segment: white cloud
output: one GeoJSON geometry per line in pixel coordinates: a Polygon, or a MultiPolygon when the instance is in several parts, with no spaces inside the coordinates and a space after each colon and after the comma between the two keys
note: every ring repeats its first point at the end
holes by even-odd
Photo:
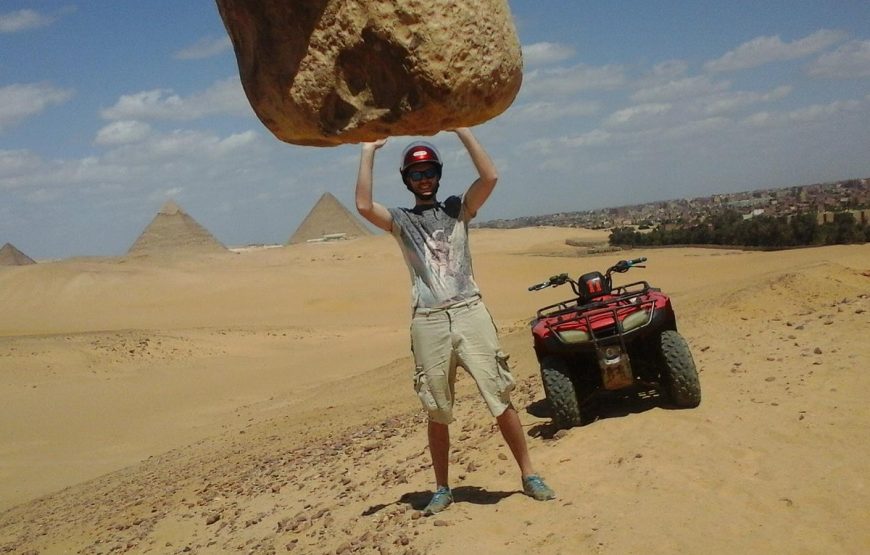
{"type": "Polygon", "coordinates": [[[587,147],[594,147],[607,146],[613,142],[617,135],[605,130],[596,129],[577,135],[566,135],[550,137],[543,137],[528,141],[518,147],[518,151],[524,153],[532,153],[536,156],[550,157],[555,156],[565,157],[565,149],[575,149],[587,147]]]}
{"type": "Polygon", "coordinates": [[[232,49],[232,44],[228,36],[218,37],[220,38],[208,37],[201,39],[195,43],[179,50],[173,54],[173,58],[181,60],[191,60],[208,58],[215,56],[232,49]]]}
{"type": "Polygon", "coordinates": [[[0,14],[0,33],[12,33],[42,27],[49,25],[54,21],[54,17],[45,15],[33,10],[26,9],[0,14]]]}
{"type": "Polygon", "coordinates": [[[814,77],[833,78],[840,78],[845,79],[870,77],[870,40],[852,41],[841,46],[835,51],[823,54],[808,67],[808,74],[814,77]]]}
{"type": "Polygon", "coordinates": [[[617,111],[611,114],[605,121],[605,125],[610,126],[620,126],[641,124],[642,125],[654,120],[658,120],[660,116],[667,114],[674,107],[668,103],[648,103],[625,108],[617,111]]]}
{"type": "Polygon", "coordinates": [[[217,154],[226,154],[243,149],[254,144],[257,140],[258,136],[254,131],[245,131],[247,132],[238,133],[230,135],[217,143],[217,154]]]}
{"type": "Polygon", "coordinates": [[[0,150],[0,188],[5,189],[9,189],[16,188],[24,184],[23,177],[39,169],[42,163],[40,158],[31,152],[26,150],[0,150]]]}
{"type": "Polygon", "coordinates": [[[99,130],[94,143],[101,145],[118,145],[139,142],[146,138],[151,132],[151,127],[146,123],[134,120],[123,120],[113,122],[99,130]]]}
{"type": "Polygon", "coordinates": [[[837,114],[848,112],[855,112],[861,109],[862,103],[857,100],[840,100],[828,104],[820,105],[813,105],[792,111],[784,114],[789,120],[797,122],[810,122],[830,117],[837,114]]]}
{"type": "Polygon", "coordinates": [[[232,77],[215,83],[203,92],[186,97],[182,97],[167,89],[158,89],[121,96],[114,106],[101,110],[102,118],[113,120],[141,120],[154,119],[177,120],[193,120],[212,115],[246,115],[252,113],[238,77],[232,77]]]}
{"type": "Polygon", "coordinates": [[[524,46],[522,50],[524,66],[544,65],[564,61],[574,56],[575,52],[574,48],[568,45],[546,42],[542,42],[524,46]]]}
{"type": "Polygon", "coordinates": [[[623,85],[626,80],[623,68],[619,66],[610,65],[598,67],[592,67],[581,64],[571,67],[534,70],[525,74],[521,94],[530,95],[546,94],[548,96],[560,96],[569,95],[588,90],[604,90],[616,88],[623,85]]]}
{"type": "Polygon", "coordinates": [[[230,135],[224,138],[209,132],[189,130],[177,130],[162,134],[154,133],[146,140],[140,143],[123,145],[107,153],[103,158],[103,162],[131,166],[163,165],[168,166],[188,164],[195,166],[197,161],[205,163],[218,159],[228,159],[249,147],[255,145],[257,136],[253,131],[230,135]]]}
{"type": "Polygon", "coordinates": [[[682,60],[667,60],[656,64],[649,73],[645,76],[644,80],[650,83],[659,83],[680,78],[685,76],[688,70],[688,63],[682,60]]]}
{"type": "Polygon", "coordinates": [[[616,112],[606,121],[610,125],[621,125],[629,122],[636,123],[648,120],[655,123],[664,123],[648,117],[665,113],[661,108],[660,104],[674,104],[674,110],[668,110],[672,125],[683,124],[689,121],[727,113],[732,113],[762,102],[773,102],[788,96],[793,90],[791,86],[783,85],[766,92],[742,91],[730,91],[731,82],[727,81],[712,81],[709,76],[696,76],[670,81],[641,89],[632,95],[632,99],[642,104],[616,112]]]}
{"type": "Polygon", "coordinates": [[[177,198],[184,192],[184,187],[172,187],[168,188],[155,190],[147,197],[150,202],[155,203],[177,198]]]}
{"type": "Polygon", "coordinates": [[[192,115],[184,112],[182,98],[176,95],[172,95],[170,90],[162,89],[156,89],[127,95],[122,95],[114,106],[101,111],[101,115],[106,119],[141,118],[183,119],[187,117],[193,119],[192,115]]]}
{"type": "Polygon", "coordinates": [[[705,69],[712,72],[731,71],[756,67],[772,62],[792,60],[802,58],[820,51],[832,45],[845,39],[846,33],[841,31],[822,29],[802,38],[789,43],[783,42],[779,36],[766,36],[758,37],[740,45],[734,50],[728,52],[720,58],[709,61],[703,65],[705,69]]]}
{"type": "Polygon", "coordinates": [[[66,102],[73,94],[70,89],[62,89],[42,83],[34,84],[13,84],[0,88],[0,132],[28,117],[38,114],[48,107],[66,102]]]}
{"type": "Polygon", "coordinates": [[[541,101],[515,105],[505,114],[504,118],[516,122],[548,122],[565,118],[571,118],[591,116],[600,112],[601,106],[598,102],[588,101],[569,101],[563,102],[541,101]]]}
{"type": "Polygon", "coordinates": [[[727,113],[736,111],[761,102],[772,102],[787,97],[792,91],[792,87],[785,85],[776,88],[766,93],[761,93],[746,91],[742,91],[726,92],[708,97],[699,101],[700,111],[708,115],[727,113]]]}
{"type": "Polygon", "coordinates": [[[662,130],[660,135],[657,131],[651,138],[657,141],[664,138],[672,140],[683,140],[701,136],[709,136],[718,131],[728,128],[732,124],[731,120],[723,117],[711,117],[702,119],[694,120],[662,130]]]}
{"type": "MultiPolygon", "coordinates": [[[[149,134],[137,142],[105,143],[111,148],[102,155],[66,160],[46,160],[27,150],[0,151],[0,189],[18,189],[30,201],[53,198],[60,194],[114,191],[121,192],[144,190],[165,189],[176,186],[184,186],[186,190],[210,188],[219,182],[225,186],[233,181],[237,173],[264,165],[263,156],[268,148],[253,130],[224,136],[199,131],[179,130],[162,134],[150,129],[149,134]]],[[[118,137],[124,136],[123,126],[119,126],[118,137]]]]}
{"type": "MultiPolygon", "coordinates": [[[[709,139],[719,136],[733,126],[732,120],[721,117],[710,117],[685,121],[680,123],[664,122],[660,125],[637,130],[620,130],[616,131],[596,129],[576,135],[565,135],[554,138],[543,138],[525,143],[520,147],[520,151],[533,152],[537,156],[573,160],[587,149],[596,148],[594,161],[599,162],[606,161],[606,157],[611,156],[616,161],[623,161],[630,157],[643,158],[663,148],[673,148],[679,145],[692,144],[699,136],[709,139]]],[[[584,172],[586,164],[584,160],[584,172]]]]}
{"type": "Polygon", "coordinates": [[[766,111],[753,114],[743,119],[743,123],[751,127],[765,127],[782,126],[792,124],[805,124],[815,122],[825,122],[836,116],[843,114],[865,112],[870,108],[870,103],[867,98],[863,100],[840,100],[825,104],[816,104],[785,112],[772,112],[766,111]]]}
{"type": "Polygon", "coordinates": [[[573,148],[584,146],[600,146],[605,145],[612,141],[614,137],[612,133],[602,130],[595,130],[576,136],[562,139],[562,142],[565,146],[573,148]]]}
{"type": "Polygon", "coordinates": [[[715,82],[708,76],[695,76],[670,81],[640,89],[631,96],[637,102],[666,102],[686,98],[712,94],[727,90],[730,86],[730,82],[726,81],[715,82]]]}

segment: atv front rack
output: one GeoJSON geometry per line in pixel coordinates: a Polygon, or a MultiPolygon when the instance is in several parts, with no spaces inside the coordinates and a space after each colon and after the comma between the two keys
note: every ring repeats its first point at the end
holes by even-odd
{"type": "Polygon", "coordinates": [[[615,288],[611,294],[599,301],[584,304],[578,299],[557,303],[538,310],[538,321],[546,327],[552,336],[565,346],[573,346],[591,342],[597,349],[603,341],[613,345],[613,338],[617,338],[625,350],[624,335],[634,330],[640,329],[650,324],[656,312],[655,299],[644,296],[652,289],[646,281],[642,281],[615,288]]]}
{"type": "Polygon", "coordinates": [[[603,308],[610,304],[630,301],[632,297],[646,294],[649,290],[658,291],[658,288],[653,288],[645,281],[640,281],[614,288],[608,296],[602,300],[589,302],[584,304],[578,297],[570,300],[557,303],[543,307],[537,311],[537,318],[540,319],[573,312],[579,309],[588,310],[594,310],[599,308],[603,308]]]}

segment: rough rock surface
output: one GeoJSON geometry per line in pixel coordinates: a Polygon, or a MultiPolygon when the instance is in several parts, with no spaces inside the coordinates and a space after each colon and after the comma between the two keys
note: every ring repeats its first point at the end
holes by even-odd
{"type": "Polygon", "coordinates": [[[511,106],[522,81],[522,56],[519,42],[506,0],[463,1],[371,0],[348,2],[336,0],[215,0],[235,49],[241,80],[250,103],[263,123],[281,140],[300,145],[328,146],[372,140],[391,135],[432,135],[443,129],[479,124],[496,116],[511,106]]]}

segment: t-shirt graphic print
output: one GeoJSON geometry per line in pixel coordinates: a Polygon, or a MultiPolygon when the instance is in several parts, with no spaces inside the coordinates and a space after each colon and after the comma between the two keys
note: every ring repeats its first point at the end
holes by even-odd
{"type": "Polygon", "coordinates": [[[392,232],[399,244],[412,279],[412,307],[417,308],[440,308],[479,296],[479,289],[474,279],[468,240],[468,222],[471,218],[462,199],[457,196],[451,196],[443,202],[430,207],[400,208],[390,208],[393,224],[392,232]]]}

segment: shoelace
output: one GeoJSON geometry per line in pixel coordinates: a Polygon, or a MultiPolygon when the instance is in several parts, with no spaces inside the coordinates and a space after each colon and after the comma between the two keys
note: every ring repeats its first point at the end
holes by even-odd
{"type": "Polygon", "coordinates": [[[534,489],[546,487],[545,486],[542,479],[538,476],[530,476],[526,478],[527,485],[534,489]]]}
{"type": "Polygon", "coordinates": [[[435,502],[437,497],[439,499],[442,497],[446,497],[450,495],[450,490],[446,488],[439,488],[433,495],[432,501],[430,502],[435,502]]]}

